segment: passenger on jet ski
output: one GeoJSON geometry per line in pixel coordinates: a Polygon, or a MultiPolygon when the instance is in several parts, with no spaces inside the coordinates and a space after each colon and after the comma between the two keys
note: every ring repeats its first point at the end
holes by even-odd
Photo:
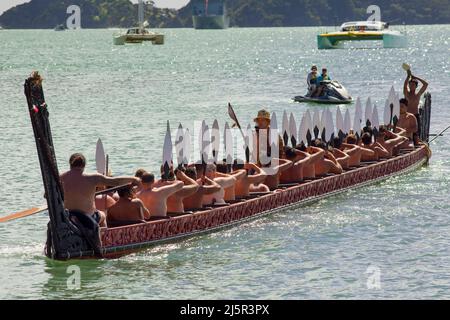
{"type": "Polygon", "coordinates": [[[317,90],[318,84],[318,78],[317,73],[318,69],[316,65],[312,66],[311,71],[308,75],[307,77],[308,93],[309,96],[313,96],[317,90]]]}
{"type": "Polygon", "coordinates": [[[323,93],[326,88],[326,86],[322,84],[322,82],[327,81],[331,81],[331,79],[327,72],[327,69],[325,68],[322,69],[322,74],[318,77],[317,81],[318,85],[317,92],[311,97],[320,97],[323,93]]]}

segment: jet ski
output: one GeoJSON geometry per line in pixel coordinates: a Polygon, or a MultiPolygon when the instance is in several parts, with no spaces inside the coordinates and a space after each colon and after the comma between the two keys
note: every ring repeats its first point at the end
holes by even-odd
{"type": "Polygon", "coordinates": [[[339,82],[335,81],[324,81],[320,83],[325,87],[323,91],[321,96],[317,97],[311,97],[309,92],[306,96],[296,96],[293,100],[300,103],[309,102],[313,103],[330,104],[348,104],[353,102],[353,100],[346,89],[339,82]]]}

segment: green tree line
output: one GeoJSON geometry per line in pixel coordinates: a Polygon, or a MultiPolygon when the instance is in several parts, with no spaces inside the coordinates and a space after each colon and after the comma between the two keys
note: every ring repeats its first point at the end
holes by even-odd
{"type": "MultiPolygon", "coordinates": [[[[226,2],[233,26],[246,27],[316,26],[337,25],[350,20],[364,20],[368,17],[366,10],[369,5],[376,4],[381,8],[382,20],[394,24],[450,24],[450,0],[430,0],[426,1],[412,0],[227,0],[226,2]]],[[[79,5],[82,11],[82,28],[128,27],[137,24],[137,6],[128,0],[32,0],[31,2],[18,6],[7,11],[0,17],[0,25],[9,28],[52,28],[58,24],[64,23],[67,17],[66,8],[71,4],[79,5]]],[[[146,18],[149,22],[151,27],[192,27],[192,8],[190,3],[178,10],[159,8],[154,7],[151,2],[146,7],[146,18]]]]}

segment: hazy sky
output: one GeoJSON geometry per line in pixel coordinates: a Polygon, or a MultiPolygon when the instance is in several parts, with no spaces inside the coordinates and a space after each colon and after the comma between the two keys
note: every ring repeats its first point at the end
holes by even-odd
{"type": "MultiPolygon", "coordinates": [[[[183,6],[190,1],[188,0],[154,0],[155,4],[159,7],[179,8],[183,6]]],[[[0,0],[0,14],[7,10],[8,9],[16,5],[21,4],[26,2],[30,2],[30,0],[0,0]]],[[[138,0],[130,0],[133,2],[138,2],[138,0]]]]}

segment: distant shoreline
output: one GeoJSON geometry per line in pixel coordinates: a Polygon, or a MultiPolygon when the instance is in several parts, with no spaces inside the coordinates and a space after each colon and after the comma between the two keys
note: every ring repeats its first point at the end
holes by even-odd
{"type": "MultiPolygon", "coordinates": [[[[326,26],[303,26],[273,26],[241,27],[232,26],[228,29],[271,29],[294,28],[338,28],[341,26],[330,26],[332,25],[326,26]]],[[[450,23],[445,24],[437,23],[435,24],[405,24],[407,25],[401,24],[399,25],[391,24],[390,27],[397,28],[401,27],[422,26],[450,26],[450,23]]],[[[12,30],[24,30],[22,31],[31,30],[49,30],[53,32],[54,28],[5,28],[1,26],[0,27],[3,31],[12,30]]],[[[118,29],[122,30],[128,28],[122,27],[109,27],[105,28],[81,28],[76,31],[85,30],[114,30],[118,29]]],[[[154,27],[148,29],[152,29],[168,30],[172,29],[176,30],[177,29],[195,29],[192,27],[165,27],[161,28],[155,27],[154,27]]],[[[214,31],[223,32],[227,30],[196,30],[199,32],[209,32],[214,31]]],[[[70,29],[66,31],[71,31],[70,29]]]]}

